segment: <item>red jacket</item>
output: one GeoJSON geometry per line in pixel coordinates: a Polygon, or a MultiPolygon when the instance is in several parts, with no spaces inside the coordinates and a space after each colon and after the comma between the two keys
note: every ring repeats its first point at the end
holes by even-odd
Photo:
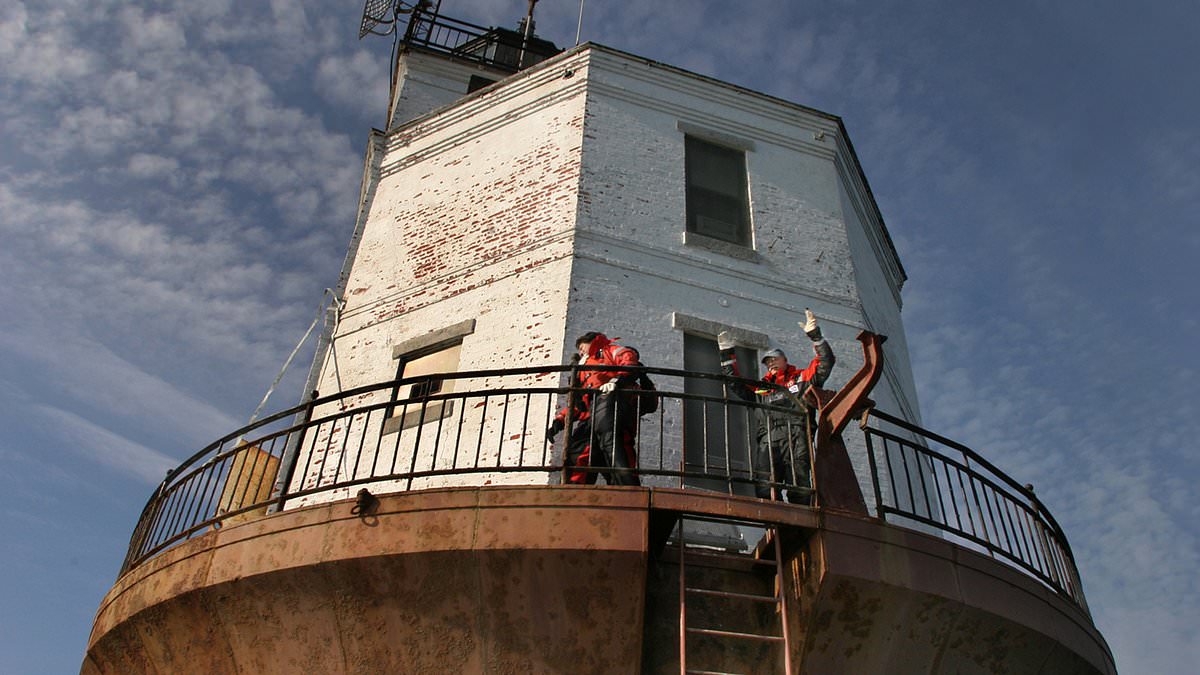
{"type": "MultiPolygon", "coordinates": [[[[821,362],[819,358],[813,358],[807,367],[802,370],[789,363],[786,369],[782,371],[769,371],[761,380],[788,388],[797,387],[802,388],[813,381],[821,362]]],[[[799,394],[804,392],[793,391],[792,393],[799,394]]]]}
{"type": "MultiPolygon", "coordinates": [[[[799,397],[803,395],[808,385],[822,386],[829,375],[836,360],[827,340],[821,339],[812,344],[815,356],[803,370],[789,363],[785,370],[769,372],[762,377],[762,381],[787,388],[794,396],[799,397]]],[[[787,404],[796,401],[783,393],[773,390],[756,390],[751,387],[732,387],[731,390],[741,398],[749,400],[758,395],[763,402],[773,404],[787,404]]],[[[728,376],[741,377],[737,367],[735,349],[727,349],[720,352],[722,363],[722,372],[728,376]]]]}
{"type": "MultiPolygon", "coordinates": [[[[611,341],[607,336],[600,334],[590,344],[590,350],[585,361],[579,364],[585,366],[640,366],[640,356],[636,349],[619,345],[611,341]]],[[[628,387],[631,379],[628,373],[620,371],[590,370],[582,370],[579,374],[579,388],[596,389],[614,379],[624,378],[628,382],[621,383],[628,387]]],[[[574,421],[583,421],[590,417],[591,394],[583,394],[576,406],[574,421]]],[[[564,406],[556,415],[556,419],[565,420],[567,410],[564,406]]]]}
{"type": "MultiPolygon", "coordinates": [[[[622,346],[611,341],[607,336],[600,334],[590,343],[590,351],[585,362],[580,365],[593,366],[640,366],[640,357],[636,349],[622,346]]],[[[581,386],[587,388],[596,388],[616,378],[625,376],[623,372],[599,371],[582,371],[581,376],[581,386]]]]}

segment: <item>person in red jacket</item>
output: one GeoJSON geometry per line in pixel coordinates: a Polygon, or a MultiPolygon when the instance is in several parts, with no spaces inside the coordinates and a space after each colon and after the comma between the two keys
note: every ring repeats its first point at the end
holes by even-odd
{"type": "MultiPolygon", "coordinates": [[[[783,490],[771,487],[768,483],[781,483],[810,488],[810,429],[814,412],[803,399],[809,385],[821,387],[830,374],[836,359],[812,312],[805,309],[806,320],[799,324],[811,341],[815,357],[802,369],[792,366],[781,349],[769,349],[761,360],[768,370],[762,381],[775,386],[759,390],[749,387],[730,386],[733,393],[746,400],[755,400],[783,410],[782,414],[758,410],[757,450],[752,458],[756,497],[783,499],[783,490]]],[[[739,378],[735,353],[736,344],[729,332],[723,331],[717,337],[723,374],[739,378]]],[[[789,491],[787,501],[806,504],[810,501],[807,494],[789,491]]]]}
{"type": "MultiPolygon", "coordinates": [[[[617,370],[584,370],[579,373],[578,388],[597,390],[576,396],[572,418],[575,424],[567,442],[566,465],[577,468],[568,472],[567,483],[596,483],[596,472],[581,469],[607,467],[620,470],[604,472],[608,483],[614,485],[638,485],[639,481],[633,470],[637,465],[636,441],[639,410],[640,373],[617,370]]],[[[580,366],[642,366],[637,349],[618,345],[601,332],[588,332],[576,339],[580,366]]],[[[566,406],[557,413],[546,438],[551,441],[564,429],[568,410],[566,406]]]]}

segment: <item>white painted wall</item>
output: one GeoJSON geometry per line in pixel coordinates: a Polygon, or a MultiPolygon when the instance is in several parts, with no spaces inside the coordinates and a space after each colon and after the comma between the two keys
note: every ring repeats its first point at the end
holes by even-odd
{"type": "MultiPolygon", "coordinates": [[[[589,79],[580,210],[567,333],[595,329],[626,337],[624,342],[639,348],[646,364],[682,368],[682,335],[670,323],[672,311],[766,334],[799,365],[811,358],[810,343],[797,326],[807,306],[816,312],[840,361],[826,386],[838,389],[862,365],[861,346],[854,338],[863,327],[889,334],[888,355],[894,356],[876,393],[882,407],[903,417],[916,412],[915,395],[900,318],[898,265],[891,250],[869,246],[870,239],[884,240],[880,223],[863,219],[846,207],[847,201],[870,202],[848,149],[837,141],[841,128],[833,117],[623,54],[594,48],[589,54],[589,79]],[[684,131],[746,145],[754,239],[752,260],[685,244],[684,131]]],[[[866,495],[871,502],[865,442],[856,428],[844,436],[866,495]]]]}

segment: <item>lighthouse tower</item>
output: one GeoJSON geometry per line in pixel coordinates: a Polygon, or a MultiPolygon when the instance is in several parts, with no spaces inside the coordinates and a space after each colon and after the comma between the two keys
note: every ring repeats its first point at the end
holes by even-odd
{"type": "MultiPolygon", "coordinates": [[[[880,407],[918,423],[918,408],[900,315],[904,272],[840,120],[831,115],[597,45],[586,45],[505,78],[505,62],[461,58],[426,47],[402,50],[393,89],[389,130],[372,133],[359,220],[343,276],[341,313],[315,386],[322,394],[429,372],[486,370],[563,363],[574,350],[573,338],[593,329],[637,348],[645,365],[719,373],[715,335],[729,330],[745,348],[742,369],[753,378],[760,351],[780,347],[802,366],[813,356],[798,323],[807,307],[815,311],[836,354],[857,356],[855,337],[863,329],[888,336],[882,381],[872,394],[880,407]]],[[[432,419],[428,408],[407,410],[408,422],[389,419],[386,428],[432,419]]],[[[865,443],[851,435],[851,454],[866,476],[865,443]]],[[[843,383],[859,364],[844,357],[830,381],[843,383]]],[[[688,389],[721,395],[721,385],[696,381],[688,389]]],[[[539,56],[554,47],[538,40],[539,56]]]]}
{"type": "Polygon", "coordinates": [[[841,120],[833,115],[590,42],[565,51],[535,35],[530,16],[516,30],[472,26],[421,4],[403,20],[386,127],[369,136],[357,219],[305,403],[227,435],[174,471],[150,499],[134,532],[122,574],[99,610],[82,672],[560,672],[564,673],[1115,672],[1111,653],[1091,620],[1066,536],[1034,495],[970,449],[923,429],[901,320],[903,268],[841,120]],[[581,400],[596,400],[569,363],[578,335],[597,330],[636,350],[655,388],[636,396],[645,408],[632,430],[637,485],[565,484],[565,433],[552,439],[546,429],[563,409],[569,430],[581,400]],[[811,308],[838,360],[824,392],[806,392],[817,416],[788,413],[728,395],[739,383],[721,375],[716,335],[735,337],[743,376],[755,379],[761,354],[780,348],[799,366],[811,359],[811,343],[798,325],[811,308]],[[812,463],[812,476],[764,474],[755,464],[756,420],[787,413],[809,439],[791,460],[812,463]],[[764,485],[776,495],[805,496],[796,503],[755,497],[764,485]]]}

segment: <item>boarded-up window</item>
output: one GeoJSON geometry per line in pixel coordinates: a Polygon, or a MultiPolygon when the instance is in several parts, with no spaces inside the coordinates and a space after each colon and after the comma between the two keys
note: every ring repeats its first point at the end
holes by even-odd
{"type": "Polygon", "coordinates": [[[685,137],[685,166],[687,231],[746,247],[751,247],[751,235],[745,152],[711,143],[689,135],[685,137]]]}

